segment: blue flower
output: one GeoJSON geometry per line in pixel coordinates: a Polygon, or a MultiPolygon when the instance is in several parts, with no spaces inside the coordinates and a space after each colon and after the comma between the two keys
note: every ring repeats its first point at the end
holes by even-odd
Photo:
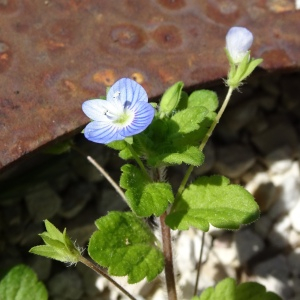
{"type": "Polygon", "coordinates": [[[118,140],[122,140],[127,137],[135,135],[145,130],[152,121],[155,111],[151,104],[148,103],[148,97],[146,92],[143,87],[133,80],[128,78],[124,78],[117,81],[109,90],[106,100],[98,99],[85,101],[82,106],[83,111],[92,121],[84,128],[84,134],[87,139],[94,142],[106,144],[118,140]]]}
{"type": "Polygon", "coordinates": [[[235,64],[239,64],[243,59],[247,53],[251,46],[253,42],[253,34],[247,29],[243,27],[231,27],[226,36],[226,48],[232,60],[235,64]]]}

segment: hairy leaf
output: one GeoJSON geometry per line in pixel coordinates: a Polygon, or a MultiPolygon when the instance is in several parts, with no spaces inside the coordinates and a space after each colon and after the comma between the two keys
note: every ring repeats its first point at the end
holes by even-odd
{"type": "Polygon", "coordinates": [[[208,111],[205,107],[201,106],[196,106],[194,107],[185,109],[176,113],[176,114],[172,116],[170,120],[174,122],[177,126],[174,126],[175,130],[170,134],[185,134],[196,130],[199,129],[199,125],[203,119],[204,119],[208,112],[208,111]]]}
{"type": "Polygon", "coordinates": [[[188,101],[188,107],[191,108],[197,106],[201,106],[205,107],[208,111],[212,112],[216,110],[218,107],[218,98],[216,93],[212,91],[208,90],[199,90],[194,92],[189,96],[188,101]]]}
{"type": "Polygon", "coordinates": [[[159,216],[164,213],[167,208],[169,202],[173,202],[174,198],[171,187],[169,183],[155,182],[151,182],[150,179],[145,176],[140,169],[130,164],[126,164],[121,168],[122,172],[120,182],[120,186],[126,190],[125,194],[129,205],[133,211],[139,216],[144,217],[148,217],[152,215],[159,216]]]}
{"type": "Polygon", "coordinates": [[[215,288],[211,287],[208,288],[203,291],[200,297],[193,297],[192,300],[224,300],[222,299],[231,300],[282,300],[279,296],[272,292],[267,292],[265,287],[263,285],[253,282],[248,282],[237,285],[234,279],[230,278],[226,278],[217,284],[215,288]]]}
{"type": "Polygon", "coordinates": [[[167,225],[174,229],[186,230],[191,226],[195,227],[204,231],[208,231],[210,223],[217,228],[230,229],[238,229],[240,225],[254,222],[259,216],[259,208],[252,195],[239,185],[231,185],[226,177],[214,175],[210,177],[200,177],[186,188],[179,199],[174,204],[171,213],[167,216],[166,221],[167,225]]]}
{"type": "Polygon", "coordinates": [[[174,146],[174,152],[171,151],[164,154],[159,155],[152,157],[148,160],[149,164],[155,166],[160,165],[162,162],[166,165],[172,165],[176,164],[180,165],[180,164],[184,163],[195,166],[200,166],[204,161],[204,156],[202,152],[197,148],[199,147],[191,146],[189,147],[180,147],[182,148],[181,152],[179,147],[176,149],[174,146]]]}
{"type": "Polygon", "coordinates": [[[24,265],[17,265],[10,270],[4,277],[0,282],[0,299],[3,300],[48,300],[48,295],[47,290],[42,282],[38,281],[37,277],[33,270],[28,267],[24,265]]]}
{"type": "Polygon", "coordinates": [[[100,265],[108,268],[108,274],[115,276],[124,276],[128,275],[128,283],[134,283],[138,282],[146,277],[148,281],[152,280],[163,270],[164,264],[164,260],[163,255],[156,245],[156,239],[147,224],[132,213],[128,212],[111,212],[106,216],[101,218],[96,221],[96,225],[98,229],[91,237],[88,248],[89,255],[100,265]]]}
{"type": "Polygon", "coordinates": [[[78,262],[79,258],[81,254],[79,248],[75,246],[75,245],[66,234],[66,229],[61,233],[52,223],[47,220],[45,220],[46,231],[40,234],[39,234],[43,240],[46,245],[41,245],[32,247],[29,251],[31,253],[60,261],[65,262],[74,263],[78,262]]]}

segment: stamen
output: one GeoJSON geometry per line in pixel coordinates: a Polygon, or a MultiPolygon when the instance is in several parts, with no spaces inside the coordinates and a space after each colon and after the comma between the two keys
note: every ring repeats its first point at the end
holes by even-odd
{"type": "Polygon", "coordinates": [[[118,91],[113,94],[113,98],[116,98],[114,99],[118,98],[121,92],[119,91],[118,91]]]}

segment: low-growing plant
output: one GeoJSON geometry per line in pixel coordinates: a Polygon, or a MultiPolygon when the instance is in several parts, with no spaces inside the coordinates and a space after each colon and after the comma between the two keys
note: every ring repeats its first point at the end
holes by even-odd
{"type": "MultiPolygon", "coordinates": [[[[105,99],[95,99],[84,102],[82,107],[84,112],[91,120],[84,130],[85,137],[92,142],[105,144],[109,147],[119,151],[119,156],[127,162],[121,167],[121,176],[119,186],[92,157],[87,157],[109,181],[128,205],[131,211],[127,212],[112,211],[95,221],[97,229],[90,238],[87,251],[90,259],[84,258],[82,249],[73,243],[67,234],[66,229],[61,233],[50,221],[45,221],[46,231],[40,234],[45,244],[31,248],[30,252],[70,264],[83,263],[112,282],[131,299],[136,299],[110,276],[127,276],[129,283],[136,283],[145,278],[150,282],[164,271],[168,300],[177,300],[177,290],[173,264],[171,230],[186,230],[192,227],[206,233],[211,225],[221,229],[237,230],[243,225],[252,223],[259,218],[259,208],[252,195],[241,186],[230,183],[229,179],[221,175],[201,176],[191,181],[190,176],[194,168],[202,165],[205,159],[203,151],[216,126],[219,122],[232,94],[263,60],[250,58],[250,48],[254,39],[252,33],[244,27],[232,27],[227,34],[225,51],[229,61],[228,79],[224,82],[228,87],[228,91],[220,109],[216,93],[209,90],[197,90],[188,95],[183,89],[183,82],[177,82],[164,93],[159,104],[149,103],[147,93],[141,85],[128,78],[121,78],[109,88],[105,99]],[[166,169],[170,166],[183,164],[189,165],[177,192],[167,180],[166,169]],[[152,216],[157,218],[161,234],[159,239],[144,219],[152,216]]],[[[222,299],[231,300],[249,299],[253,300],[264,299],[281,299],[257,283],[244,283],[238,286],[233,279],[228,278],[197,295],[198,275],[194,291],[194,300],[222,299]]]]}

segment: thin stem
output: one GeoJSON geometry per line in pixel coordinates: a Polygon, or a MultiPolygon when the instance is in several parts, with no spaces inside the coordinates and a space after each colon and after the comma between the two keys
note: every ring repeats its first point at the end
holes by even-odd
{"type": "Polygon", "coordinates": [[[80,149],[75,146],[72,146],[74,150],[75,150],[83,156],[100,172],[113,187],[116,191],[122,198],[127,204],[127,202],[126,197],[124,193],[117,183],[113,180],[113,179],[104,169],[95,159],[85,153],[80,149]]]}
{"type": "Polygon", "coordinates": [[[87,160],[97,168],[97,170],[99,170],[108,181],[115,189],[118,194],[122,197],[125,202],[127,202],[126,197],[124,193],[117,183],[113,180],[111,176],[101,167],[101,165],[96,162],[91,156],[87,156],[87,160]]]}
{"type": "Polygon", "coordinates": [[[127,145],[128,147],[131,152],[131,153],[141,169],[145,176],[151,181],[151,179],[143,163],[133,148],[128,142],[127,145]]]}
{"type": "Polygon", "coordinates": [[[173,264],[173,258],[171,242],[171,234],[170,229],[165,223],[165,219],[167,215],[167,211],[164,214],[160,216],[160,223],[162,235],[163,247],[163,251],[165,259],[165,275],[167,288],[168,298],[170,300],[177,300],[177,297],[175,280],[173,264]]]}
{"type": "Polygon", "coordinates": [[[98,274],[103,276],[104,277],[108,280],[127,296],[128,298],[134,300],[138,300],[134,297],[120,285],[113,279],[103,270],[98,266],[94,264],[90,261],[82,256],[80,256],[79,261],[85,265],[90,268],[98,274]]]}
{"type": "MultiPolygon", "coordinates": [[[[202,152],[204,148],[217,124],[218,124],[220,119],[224,112],[225,108],[226,108],[231,96],[234,89],[233,87],[229,87],[226,97],[216,117],[211,126],[207,132],[199,147],[200,152],[201,150],[202,152]]],[[[175,199],[174,204],[175,206],[176,202],[182,193],[191,174],[194,168],[194,166],[190,165],[186,172],[186,173],[180,185],[177,193],[175,199]]]]}
{"type": "Polygon", "coordinates": [[[205,232],[202,232],[201,245],[200,251],[198,264],[197,268],[197,272],[195,284],[194,291],[194,296],[198,295],[197,294],[198,286],[201,270],[202,265],[202,261],[204,245],[205,236],[205,232]]]}

